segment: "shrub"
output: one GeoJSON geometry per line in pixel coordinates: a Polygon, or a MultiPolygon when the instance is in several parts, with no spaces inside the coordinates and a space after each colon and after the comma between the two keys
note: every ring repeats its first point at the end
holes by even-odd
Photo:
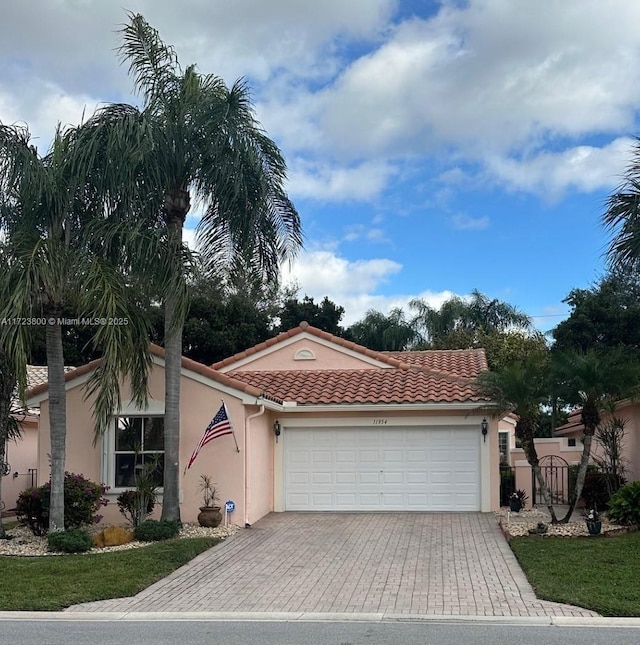
{"type": "Polygon", "coordinates": [[[18,520],[29,528],[34,535],[41,536],[47,533],[49,519],[48,506],[45,510],[43,503],[43,494],[42,487],[38,488],[30,487],[20,493],[16,503],[16,515],[18,520]]]}
{"type": "Polygon", "coordinates": [[[608,508],[609,502],[612,495],[625,482],[618,476],[610,473],[594,472],[587,472],[585,478],[582,494],[582,498],[587,508],[596,508],[599,510],[604,510],[608,508]]]}
{"type": "Polygon", "coordinates": [[[72,529],[67,531],[62,531],[51,533],[48,537],[48,547],[50,551],[56,551],[68,553],[76,553],[85,552],[89,550],[94,546],[93,541],[88,532],[82,529],[72,529]]]}
{"type": "Polygon", "coordinates": [[[182,524],[178,521],[160,520],[146,520],[136,527],[134,532],[136,539],[149,542],[154,541],[158,541],[176,537],[179,533],[182,524]]]}
{"type": "Polygon", "coordinates": [[[120,494],[117,499],[117,504],[120,511],[127,520],[131,523],[134,528],[140,525],[148,515],[152,513],[155,506],[155,499],[151,497],[143,490],[135,489],[137,490],[127,490],[120,494]]]}
{"type": "MultiPolygon", "coordinates": [[[[145,521],[154,509],[158,493],[158,486],[157,473],[160,460],[156,457],[150,461],[144,462],[140,467],[136,466],[135,475],[135,489],[123,492],[117,499],[118,508],[123,515],[135,528],[145,521]]],[[[136,452],[136,461],[138,456],[136,452]]]]}
{"type": "MultiPolygon", "coordinates": [[[[83,475],[66,472],[64,483],[64,500],[65,530],[76,528],[98,522],[102,518],[96,513],[101,506],[106,506],[109,501],[102,496],[109,487],[88,480],[83,475]]],[[[51,484],[48,482],[39,487],[27,489],[20,494],[16,506],[16,514],[19,521],[28,526],[34,535],[46,535],[48,528],[51,484]]]]}
{"type": "Polygon", "coordinates": [[[608,514],[611,521],[618,524],[627,525],[640,525],[640,481],[636,481],[625,485],[616,492],[609,501],[609,507],[608,514]]]}

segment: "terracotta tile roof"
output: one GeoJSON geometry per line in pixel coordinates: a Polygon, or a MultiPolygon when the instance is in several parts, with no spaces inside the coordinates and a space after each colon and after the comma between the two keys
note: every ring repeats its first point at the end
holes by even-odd
{"type": "Polygon", "coordinates": [[[566,434],[570,432],[579,431],[584,432],[584,427],[581,418],[581,414],[582,410],[579,408],[569,413],[568,418],[566,423],[556,428],[556,433],[561,434],[566,434]]]}
{"type": "Polygon", "coordinates": [[[481,401],[473,387],[472,380],[445,376],[423,369],[410,369],[382,370],[321,370],[239,371],[229,373],[236,379],[243,380],[281,400],[294,401],[300,405],[321,404],[350,404],[468,402],[481,401]]]}
{"type": "MultiPolygon", "coordinates": [[[[43,366],[27,365],[27,389],[40,385],[48,381],[48,366],[43,366]]],[[[72,366],[65,366],[64,369],[65,373],[76,369],[72,366]]]]}
{"type": "MultiPolygon", "coordinates": [[[[48,366],[43,366],[27,365],[27,379],[26,392],[29,393],[31,389],[48,383],[48,366]]],[[[12,401],[12,406],[15,408],[21,409],[22,405],[16,391],[12,401]]],[[[72,366],[64,366],[65,373],[66,373],[76,369],[72,366]]]]}
{"type": "Polygon", "coordinates": [[[466,350],[439,350],[392,352],[381,352],[383,355],[413,366],[417,366],[443,373],[469,378],[475,378],[479,373],[488,369],[485,353],[483,349],[470,349],[466,350]]]}
{"type": "MultiPolygon", "coordinates": [[[[250,395],[258,397],[264,393],[245,381],[239,381],[217,371],[205,365],[182,356],[182,367],[191,371],[202,375],[212,380],[250,395]]],[[[101,364],[101,359],[97,359],[77,368],[73,368],[69,371],[65,373],[65,382],[73,380],[96,369],[101,364]]],[[[49,383],[45,380],[27,390],[26,397],[33,397],[47,391],[49,383]]],[[[165,353],[164,349],[152,343],[149,348],[152,354],[160,358],[164,358],[165,353]]]]}

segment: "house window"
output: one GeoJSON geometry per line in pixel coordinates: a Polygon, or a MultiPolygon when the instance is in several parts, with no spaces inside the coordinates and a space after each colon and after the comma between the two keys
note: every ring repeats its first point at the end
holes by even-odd
{"type": "Polygon", "coordinates": [[[164,438],[164,417],[118,417],[115,421],[115,431],[114,468],[113,479],[115,488],[135,487],[136,475],[143,468],[144,464],[155,464],[154,477],[158,486],[163,486],[164,438]]]}
{"type": "Polygon", "coordinates": [[[571,447],[575,447],[576,445],[576,439],[574,438],[568,438],[568,446],[571,447]]]}
{"type": "Polygon", "coordinates": [[[500,462],[503,463],[508,463],[509,443],[509,432],[499,432],[498,438],[499,442],[500,462]]]}

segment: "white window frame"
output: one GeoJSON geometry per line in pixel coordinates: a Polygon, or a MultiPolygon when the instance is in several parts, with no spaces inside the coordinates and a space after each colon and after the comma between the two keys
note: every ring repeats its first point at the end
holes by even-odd
{"type": "Polygon", "coordinates": [[[506,446],[506,450],[504,453],[504,457],[505,463],[510,464],[510,432],[501,430],[498,434],[498,446],[500,458],[502,463],[503,454],[502,449],[502,445],[503,439],[506,446]]]}
{"type": "MultiPolygon", "coordinates": [[[[103,436],[102,447],[102,480],[110,487],[107,496],[112,495],[116,496],[121,493],[133,487],[115,487],[116,425],[118,418],[127,417],[164,417],[164,402],[151,399],[143,410],[136,406],[133,402],[129,401],[123,403],[119,411],[113,415],[107,431],[103,436]]],[[[162,494],[164,488],[160,487],[157,493],[162,494]]]]}

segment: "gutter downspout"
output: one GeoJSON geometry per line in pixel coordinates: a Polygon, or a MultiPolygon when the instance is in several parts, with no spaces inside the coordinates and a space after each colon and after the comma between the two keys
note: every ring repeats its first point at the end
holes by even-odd
{"type": "Polygon", "coordinates": [[[258,412],[245,418],[244,429],[244,510],[245,528],[250,528],[248,507],[249,499],[249,479],[248,475],[250,462],[249,461],[249,432],[248,432],[251,420],[265,414],[265,406],[261,404],[258,412]]]}

